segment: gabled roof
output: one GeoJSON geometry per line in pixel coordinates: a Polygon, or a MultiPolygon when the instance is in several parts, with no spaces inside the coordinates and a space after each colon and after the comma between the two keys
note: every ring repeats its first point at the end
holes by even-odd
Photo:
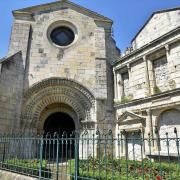
{"type": "Polygon", "coordinates": [[[149,22],[155,14],[158,14],[172,11],[180,10],[180,7],[174,7],[176,8],[165,9],[153,12],[146,22],[145,23],[137,33],[133,39],[131,40],[131,44],[141,32],[144,28],[149,22]]]}
{"type": "Polygon", "coordinates": [[[68,7],[72,9],[76,9],[77,12],[77,9],[82,13],[93,18],[97,20],[104,21],[106,21],[110,23],[114,22],[110,19],[104,16],[92,11],[81,6],[66,0],[59,0],[61,1],[57,1],[45,4],[29,7],[21,9],[15,10],[14,9],[13,14],[20,13],[18,14],[27,13],[32,14],[39,11],[44,11],[45,8],[50,9],[54,7],[60,6],[66,8],[64,7],[68,7]]]}

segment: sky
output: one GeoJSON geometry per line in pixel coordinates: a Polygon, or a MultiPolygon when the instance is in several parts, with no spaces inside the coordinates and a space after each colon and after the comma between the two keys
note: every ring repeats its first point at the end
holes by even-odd
{"type": "MultiPolygon", "coordinates": [[[[154,11],[170,8],[172,8],[180,6],[180,0],[71,0],[71,1],[87,8],[98,13],[110,18],[114,21],[113,27],[114,35],[117,45],[121,50],[122,52],[129,46],[131,41],[136,34],[154,11]]],[[[0,0],[0,22],[1,20],[0,29],[0,58],[6,56],[8,49],[12,24],[13,22],[12,10],[14,10],[26,7],[47,3],[55,1],[52,0],[0,0]]]]}

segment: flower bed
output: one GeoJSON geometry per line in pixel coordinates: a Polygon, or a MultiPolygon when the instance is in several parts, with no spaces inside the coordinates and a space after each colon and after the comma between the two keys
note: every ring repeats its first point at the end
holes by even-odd
{"type": "MultiPolygon", "coordinates": [[[[135,180],[133,179],[139,180],[143,179],[148,180],[169,180],[167,179],[179,180],[180,178],[180,174],[179,170],[178,165],[177,163],[156,163],[146,160],[142,161],[142,162],[138,161],[114,160],[113,161],[104,159],[100,161],[96,159],[89,158],[88,160],[80,160],[79,163],[79,175],[80,177],[96,179],[105,179],[109,180],[113,178],[115,180],[124,180],[128,178],[130,180],[135,180]]],[[[71,171],[71,175],[74,171],[74,167],[75,163],[74,160],[71,160],[71,166],[69,170],[71,171]]]]}

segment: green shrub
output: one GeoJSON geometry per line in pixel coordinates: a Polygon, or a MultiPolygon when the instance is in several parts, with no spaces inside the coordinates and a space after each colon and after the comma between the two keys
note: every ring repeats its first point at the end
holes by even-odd
{"type": "Polygon", "coordinates": [[[154,89],[154,93],[156,94],[161,93],[161,91],[159,87],[157,86],[155,86],[154,89]]]}
{"type": "Polygon", "coordinates": [[[125,95],[121,97],[121,102],[122,104],[127,103],[133,100],[133,94],[130,94],[126,96],[125,95]]]}
{"type": "MultiPolygon", "coordinates": [[[[15,158],[13,159],[9,159],[5,160],[3,164],[3,168],[5,168],[5,169],[20,173],[26,174],[34,176],[38,176],[39,174],[40,164],[40,160],[36,159],[19,159],[15,158]]],[[[47,172],[51,171],[47,169],[47,161],[43,160],[42,163],[42,176],[47,177],[50,173],[47,172]]]]}

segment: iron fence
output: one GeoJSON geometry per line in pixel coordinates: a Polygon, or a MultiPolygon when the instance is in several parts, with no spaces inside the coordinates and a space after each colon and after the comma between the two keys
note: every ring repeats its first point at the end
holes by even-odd
{"type": "Polygon", "coordinates": [[[132,180],[136,179],[151,180],[180,180],[180,169],[179,142],[180,140],[176,128],[174,129],[174,136],[171,136],[167,132],[162,138],[156,130],[154,136],[148,134],[147,138],[144,137],[144,133],[140,131],[134,132],[132,133],[124,131],[116,135],[109,131],[106,133],[101,133],[98,130],[94,135],[92,131],[76,132],[69,134],[65,132],[61,135],[57,133],[52,134],[48,133],[42,136],[24,135],[20,134],[16,135],[0,135],[0,169],[20,173],[40,179],[60,180],[81,179],[97,179],[102,180],[106,179],[123,180],[127,179],[132,180]]]}

